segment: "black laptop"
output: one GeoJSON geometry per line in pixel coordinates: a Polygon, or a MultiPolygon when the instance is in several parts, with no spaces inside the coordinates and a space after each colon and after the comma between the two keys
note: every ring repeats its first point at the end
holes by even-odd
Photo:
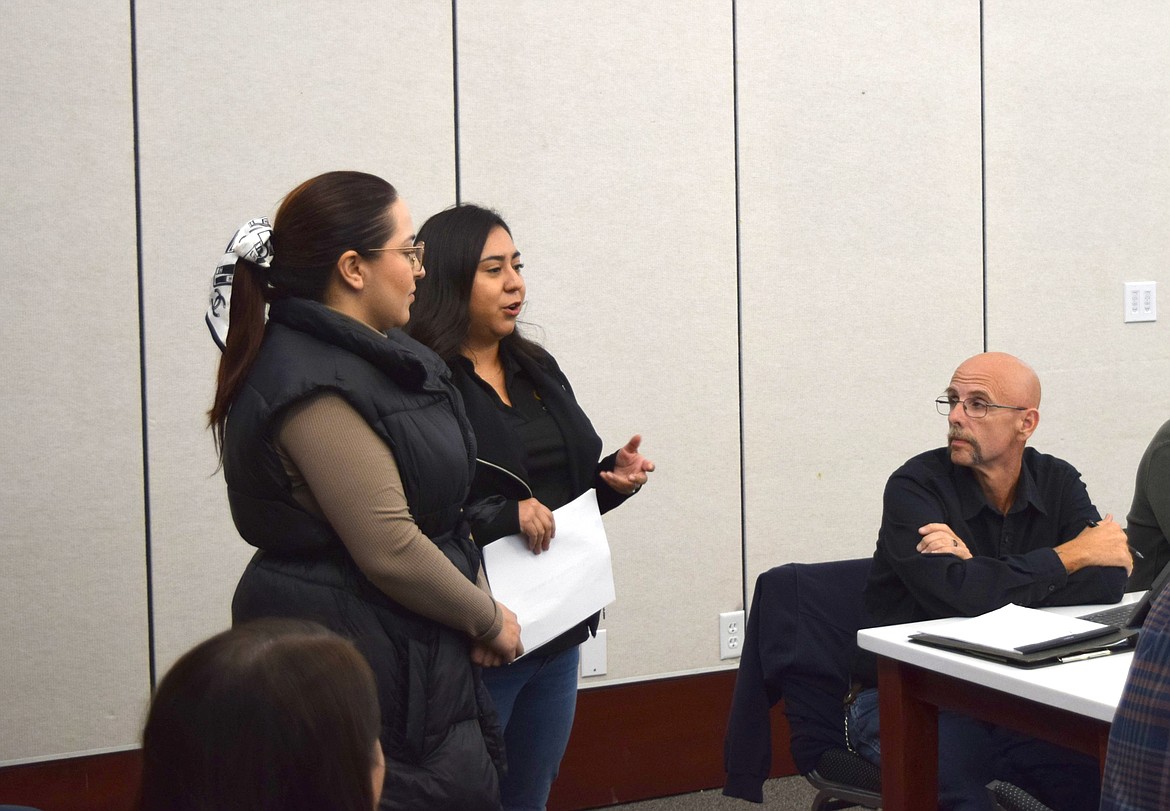
{"type": "Polygon", "coordinates": [[[1136,630],[1140,629],[1150,610],[1153,601],[1160,593],[1170,578],[1170,564],[1166,565],[1155,578],[1150,587],[1140,600],[1127,604],[1117,606],[1080,616],[1083,619],[1107,625],[1136,630]]]}

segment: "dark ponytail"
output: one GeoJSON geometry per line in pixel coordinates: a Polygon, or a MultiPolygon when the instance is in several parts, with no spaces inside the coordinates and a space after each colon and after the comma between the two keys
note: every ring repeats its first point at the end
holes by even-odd
{"type": "Polygon", "coordinates": [[[266,302],[291,297],[322,301],[339,257],[350,249],[364,256],[390,238],[395,227],[388,210],[399,198],[393,186],[381,178],[361,172],[341,171],[323,174],[302,183],[285,197],[273,221],[271,240],[273,257],[267,270],[241,258],[237,265],[232,287],[229,327],[217,375],[217,389],[208,417],[218,451],[222,453],[227,416],[257,356],[262,342],[266,302]]]}

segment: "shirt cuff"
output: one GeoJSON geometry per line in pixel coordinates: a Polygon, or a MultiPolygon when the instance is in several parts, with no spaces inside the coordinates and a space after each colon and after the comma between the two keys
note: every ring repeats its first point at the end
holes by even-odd
{"type": "Polygon", "coordinates": [[[493,640],[498,636],[502,629],[503,621],[501,606],[493,597],[492,601],[494,609],[494,614],[492,622],[488,629],[474,638],[476,642],[489,642],[493,640]]]}

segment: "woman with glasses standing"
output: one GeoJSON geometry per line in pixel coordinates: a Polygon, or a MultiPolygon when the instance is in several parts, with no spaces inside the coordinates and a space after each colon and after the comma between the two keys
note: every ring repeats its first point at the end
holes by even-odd
{"type": "MultiPolygon", "coordinates": [[[[470,498],[479,500],[473,518],[473,538],[480,546],[507,535],[523,533],[534,555],[556,543],[552,512],[593,487],[603,513],[637,492],[655,466],[639,452],[641,437],[636,435],[621,449],[598,463],[602,442],[576,401],[568,381],[550,354],[515,331],[526,293],[520,259],[507,224],[493,211],[465,204],[434,215],[420,229],[419,238],[427,242],[428,275],[421,283],[408,332],[449,363],[477,438],[477,465],[470,498]]],[[[500,786],[504,809],[543,809],[568,741],[575,710],[579,645],[598,625],[596,615],[511,665],[483,673],[504,727],[508,770],[500,786]]]]}
{"type": "Polygon", "coordinates": [[[463,511],[474,467],[474,439],[448,370],[434,354],[402,333],[423,268],[409,210],[389,182],[361,172],[332,172],[304,182],[284,199],[271,227],[265,219],[251,221],[236,233],[215,276],[209,322],[218,335],[230,301],[231,312],[210,420],[217,441],[235,525],[245,540],[259,549],[241,578],[232,604],[233,622],[276,616],[314,620],[354,641],[375,672],[382,714],[381,741],[388,765],[381,808],[497,809],[499,737],[477,666],[508,663],[522,652],[516,616],[489,594],[463,511]]]}

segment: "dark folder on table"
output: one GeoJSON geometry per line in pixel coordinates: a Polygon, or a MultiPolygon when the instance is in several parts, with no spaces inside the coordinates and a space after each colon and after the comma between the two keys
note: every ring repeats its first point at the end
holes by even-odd
{"type": "Polygon", "coordinates": [[[1140,600],[1078,617],[1100,625],[1076,633],[1040,640],[1010,648],[987,645],[948,636],[944,633],[919,632],[908,637],[914,642],[948,649],[1020,667],[1038,667],[1103,656],[1132,649],[1152,603],[1170,579],[1170,564],[1157,576],[1149,589],[1140,600]]]}

